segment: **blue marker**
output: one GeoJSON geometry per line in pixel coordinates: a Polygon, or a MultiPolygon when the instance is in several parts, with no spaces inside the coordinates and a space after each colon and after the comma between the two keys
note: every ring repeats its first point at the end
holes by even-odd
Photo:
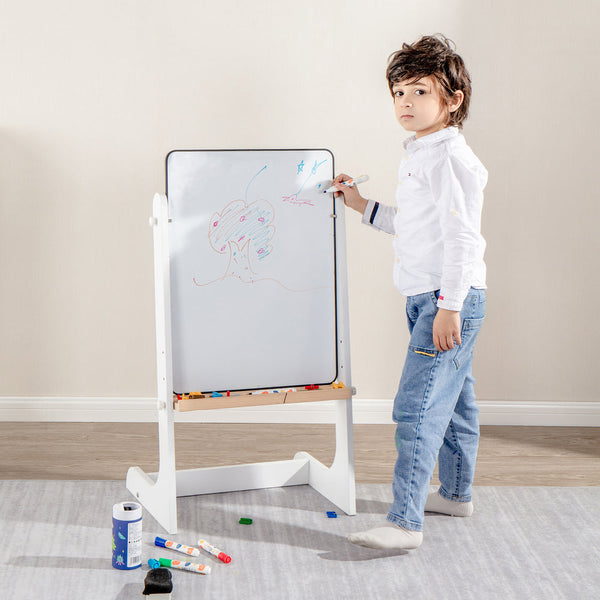
{"type": "MultiPolygon", "coordinates": [[[[352,178],[346,181],[342,182],[343,185],[350,187],[355,185],[369,180],[369,175],[363,174],[356,178],[352,178]]],[[[339,191],[334,185],[327,189],[322,193],[331,193],[339,191]]]]}

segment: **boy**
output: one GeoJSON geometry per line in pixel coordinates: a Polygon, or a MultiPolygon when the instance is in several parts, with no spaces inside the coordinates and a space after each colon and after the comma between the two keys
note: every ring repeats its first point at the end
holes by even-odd
{"type": "Polygon", "coordinates": [[[471,495],[479,435],[478,410],[475,401],[471,365],[475,341],[483,321],[485,309],[485,242],[479,231],[484,190],[488,173],[459,132],[467,116],[471,92],[470,78],[463,61],[444,36],[425,36],[412,45],[405,44],[390,57],[386,75],[393,98],[396,118],[405,130],[415,132],[404,144],[408,155],[400,166],[395,208],[362,198],[357,188],[342,185],[348,176],[340,173],[334,181],[346,204],[363,215],[363,223],[394,235],[394,284],[407,299],[406,309],[411,339],[393,410],[398,456],[394,470],[392,502],[385,525],[348,536],[350,542],[371,548],[414,549],[422,543],[424,510],[456,516],[470,516],[473,510],[471,495]],[[438,458],[441,487],[428,496],[430,481],[438,458]]]}

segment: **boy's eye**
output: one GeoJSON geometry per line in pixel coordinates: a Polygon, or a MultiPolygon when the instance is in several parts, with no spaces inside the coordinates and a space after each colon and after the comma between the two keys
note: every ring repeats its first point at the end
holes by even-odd
{"type": "MultiPolygon", "coordinates": [[[[422,89],[418,89],[414,91],[416,95],[423,95],[427,92],[426,91],[422,89]]],[[[395,97],[400,97],[404,95],[404,92],[399,90],[393,93],[395,97]]]]}

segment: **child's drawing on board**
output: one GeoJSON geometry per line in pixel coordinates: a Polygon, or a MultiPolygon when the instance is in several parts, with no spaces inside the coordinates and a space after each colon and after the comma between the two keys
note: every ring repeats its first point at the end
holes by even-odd
{"type": "Polygon", "coordinates": [[[248,205],[242,200],[235,200],[227,205],[222,212],[213,214],[210,218],[208,236],[210,245],[215,252],[228,255],[229,261],[223,278],[231,277],[236,278],[245,283],[252,283],[258,278],[252,267],[252,262],[260,261],[269,256],[273,248],[270,243],[275,233],[275,228],[272,224],[274,217],[274,211],[272,205],[264,200],[258,200],[248,205]]]}

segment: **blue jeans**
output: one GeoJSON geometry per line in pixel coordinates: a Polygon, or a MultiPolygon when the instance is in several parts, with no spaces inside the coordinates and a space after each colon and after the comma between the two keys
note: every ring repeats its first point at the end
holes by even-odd
{"type": "Polygon", "coordinates": [[[407,298],[406,310],[411,338],[398,391],[394,403],[393,418],[397,425],[395,438],[398,455],[394,470],[393,489],[393,501],[387,519],[407,529],[422,531],[424,508],[432,475],[439,455],[440,494],[448,499],[460,502],[470,501],[479,437],[478,408],[475,402],[474,383],[471,366],[475,342],[484,319],[486,295],[484,290],[471,288],[464,302],[461,314],[461,345],[442,353],[435,349],[432,332],[439,292],[428,292],[407,298]]]}

